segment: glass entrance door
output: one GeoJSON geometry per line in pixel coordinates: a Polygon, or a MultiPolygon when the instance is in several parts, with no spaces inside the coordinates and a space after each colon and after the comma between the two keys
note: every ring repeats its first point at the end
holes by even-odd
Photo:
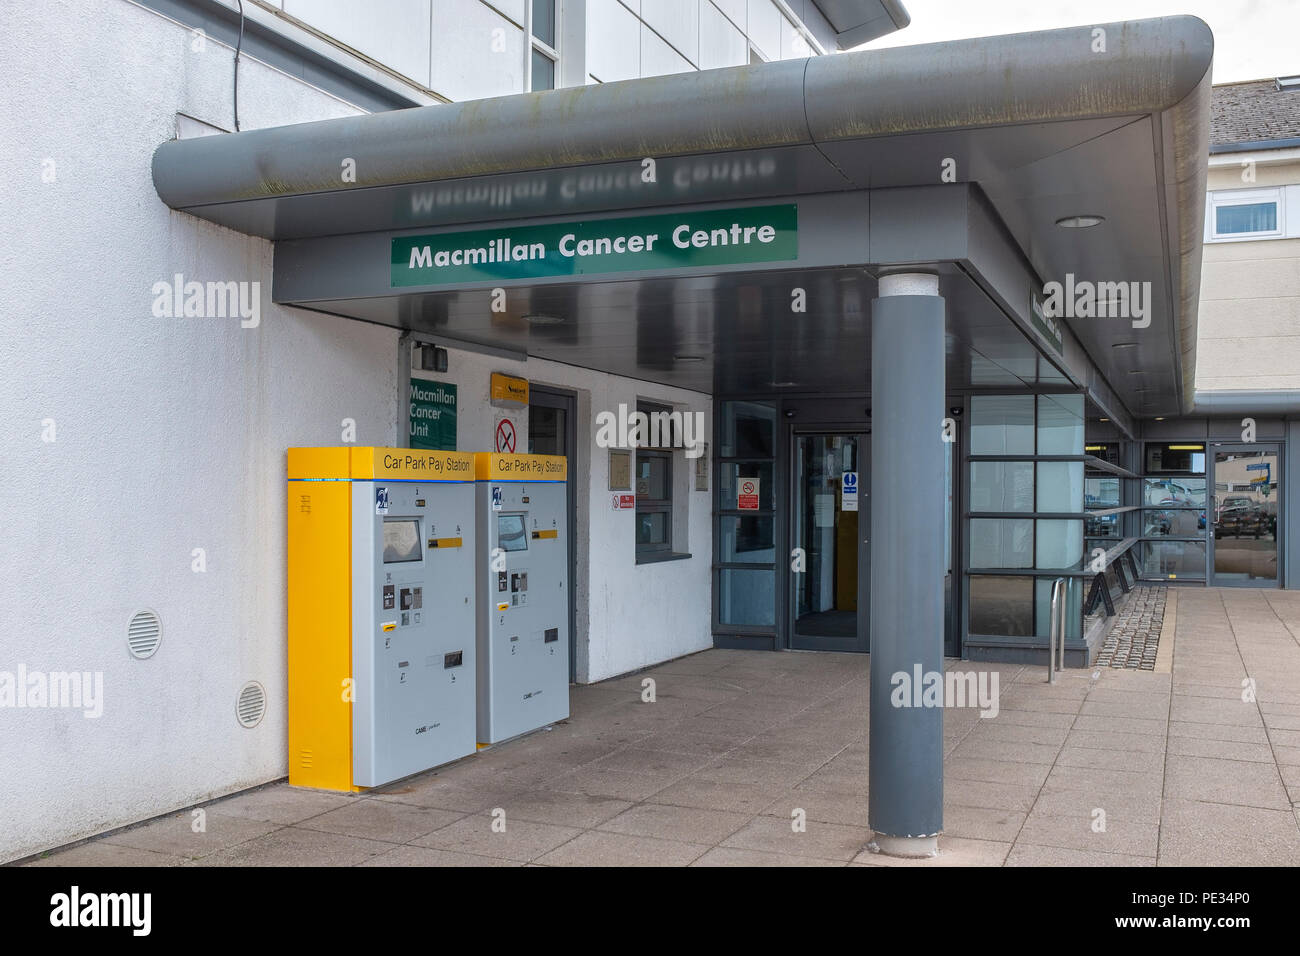
{"type": "Polygon", "coordinates": [[[791,647],[797,649],[855,651],[868,651],[869,609],[859,597],[868,595],[869,440],[864,433],[795,433],[793,437],[793,466],[791,532],[792,562],[791,647]]]}
{"type": "Polygon", "coordinates": [[[1215,446],[1211,478],[1213,490],[1206,515],[1211,527],[1210,546],[1211,585],[1219,586],[1278,587],[1278,538],[1281,480],[1279,447],[1275,445],[1238,446],[1215,446]]]}

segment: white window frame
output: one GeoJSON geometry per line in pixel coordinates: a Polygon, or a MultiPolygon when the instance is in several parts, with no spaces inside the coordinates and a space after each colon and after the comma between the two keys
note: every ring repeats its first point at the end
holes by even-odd
{"type": "Polygon", "coordinates": [[[1204,242],[1217,242],[1263,240],[1284,238],[1287,234],[1285,217],[1286,207],[1283,188],[1279,187],[1211,191],[1208,195],[1204,242]],[[1221,207],[1262,204],[1273,202],[1277,209],[1276,228],[1272,230],[1241,233],[1220,233],[1217,229],[1217,210],[1221,207]]]}
{"type": "Polygon", "coordinates": [[[525,9],[525,33],[528,39],[526,61],[527,91],[533,91],[532,62],[532,52],[537,51],[554,63],[554,89],[559,89],[561,81],[559,43],[561,42],[562,30],[561,24],[564,13],[562,0],[555,0],[555,36],[557,47],[553,47],[532,34],[533,0],[526,0],[525,9]]]}

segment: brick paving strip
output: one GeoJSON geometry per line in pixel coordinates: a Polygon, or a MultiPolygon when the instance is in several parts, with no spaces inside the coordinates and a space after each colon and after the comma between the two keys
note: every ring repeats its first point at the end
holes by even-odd
{"type": "Polygon", "coordinates": [[[1109,630],[1105,636],[1095,666],[1155,671],[1166,607],[1168,588],[1161,586],[1140,585],[1133,590],[1124,604],[1117,612],[1109,630]]]}

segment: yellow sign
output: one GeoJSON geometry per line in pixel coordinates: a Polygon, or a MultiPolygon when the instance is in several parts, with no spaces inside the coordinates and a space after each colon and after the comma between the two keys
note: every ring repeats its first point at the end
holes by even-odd
{"type": "Polygon", "coordinates": [[[567,457],[530,454],[475,453],[475,472],[477,480],[536,481],[567,481],[567,457]]]}
{"type": "Polygon", "coordinates": [[[473,481],[474,477],[474,453],[397,448],[351,447],[330,448],[288,448],[288,478],[293,479],[346,479],[361,480],[384,479],[407,479],[437,481],[473,481]]]}
{"type": "Polygon", "coordinates": [[[527,406],[529,399],[529,384],[527,379],[509,376],[503,373],[491,373],[490,400],[493,405],[516,407],[527,406]]]}

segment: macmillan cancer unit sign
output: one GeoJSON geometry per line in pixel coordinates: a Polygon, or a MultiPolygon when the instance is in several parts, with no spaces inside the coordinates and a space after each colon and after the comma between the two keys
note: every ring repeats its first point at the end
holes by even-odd
{"type": "Polygon", "coordinates": [[[461,284],[484,281],[514,280],[655,269],[662,270],[794,260],[798,257],[797,206],[790,204],[610,219],[394,238],[391,244],[391,287],[461,284]]]}

